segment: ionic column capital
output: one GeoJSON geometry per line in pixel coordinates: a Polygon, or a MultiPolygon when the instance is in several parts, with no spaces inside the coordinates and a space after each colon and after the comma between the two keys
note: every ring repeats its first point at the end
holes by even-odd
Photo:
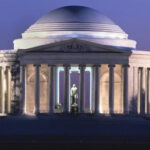
{"type": "Polygon", "coordinates": [[[6,68],[11,68],[11,66],[6,66],[6,68]]]}
{"type": "Polygon", "coordinates": [[[22,71],[25,71],[26,65],[20,65],[22,71]]]}
{"type": "Polygon", "coordinates": [[[143,67],[137,67],[142,70],[145,68],[143,67]]]}
{"type": "Polygon", "coordinates": [[[122,66],[125,68],[129,68],[131,66],[128,64],[123,64],[122,66]]]}
{"type": "Polygon", "coordinates": [[[64,67],[70,67],[70,64],[63,64],[64,67]]]}
{"type": "Polygon", "coordinates": [[[49,67],[56,67],[56,65],[54,64],[48,64],[49,67]]]}
{"type": "Polygon", "coordinates": [[[69,70],[71,67],[69,64],[63,64],[64,70],[69,70]]]}
{"type": "Polygon", "coordinates": [[[97,67],[101,67],[101,64],[95,64],[92,66],[96,68],[97,67]]]}
{"type": "Polygon", "coordinates": [[[21,67],[24,67],[28,64],[20,64],[21,67]]]}
{"type": "Polygon", "coordinates": [[[115,64],[109,64],[108,67],[110,68],[114,68],[115,66],[115,64]]]}
{"type": "Polygon", "coordinates": [[[84,64],[79,64],[79,67],[86,67],[86,65],[84,64]]]}
{"type": "Polygon", "coordinates": [[[86,68],[86,65],[82,64],[80,64],[79,67],[80,70],[84,69],[83,70],[86,68]]]}
{"type": "Polygon", "coordinates": [[[35,67],[40,67],[42,65],[40,64],[34,64],[35,67]]]}

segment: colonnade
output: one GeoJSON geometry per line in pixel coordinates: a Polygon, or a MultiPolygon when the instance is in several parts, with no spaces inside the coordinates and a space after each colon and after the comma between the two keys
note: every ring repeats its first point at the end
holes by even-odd
{"type": "MultiPolygon", "coordinates": [[[[93,108],[92,113],[100,113],[99,110],[100,99],[99,98],[101,93],[100,92],[100,71],[101,65],[99,64],[94,64],[92,68],[93,70],[93,78],[94,80],[92,90],[93,88],[93,98],[92,103],[94,107],[93,108]]],[[[56,69],[57,65],[51,65],[49,64],[50,75],[48,76],[50,77],[49,81],[49,112],[50,114],[55,113],[55,104],[56,99],[55,95],[56,81],[56,69]]],[[[69,70],[71,66],[68,64],[64,64],[64,97],[63,112],[65,113],[69,113],[69,103],[69,70]]],[[[40,114],[40,67],[39,63],[34,65],[35,69],[35,114],[40,114]]],[[[109,69],[109,114],[113,114],[114,112],[114,69],[115,65],[108,65],[109,69]]],[[[85,107],[84,88],[84,81],[85,81],[84,77],[84,73],[86,65],[79,65],[80,73],[80,83],[79,81],[80,86],[79,90],[79,101],[80,103],[79,108],[79,112],[81,113],[85,113],[85,107]]],[[[123,90],[124,88],[123,97],[123,113],[128,113],[128,65],[122,65],[122,66],[124,70],[124,79],[123,90]]],[[[26,65],[22,65],[21,68],[21,74],[22,90],[21,105],[20,113],[23,114],[25,113],[26,90],[26,65]]]]}
{"type": "Polygon", "coordinates": [[[135,105],[137,108],[137,113],[140,114],[150,114],[150,68],[139,67],[135,67],[134,70],[134,78],[138,79],[137,80],[137,82],[134,82],[134,86],[133,84],[134,90],[134,95],[136,95],[135,98],[137,102],[137,104],[135,105]]]}
{"type": "MultiPolygon", "coordinates": [[[[123,97],[122,95],[123,101],[122,99],[123,105],[123,114],[128,114],[130,111],[135,113],[142,114],[150,113],[150,68],[134,67],[129,67],[129,65],[121,65],[123,72],[123,78],[122,83],[123,87],[122,89],[123,97]],[[131,107],[132,99],[136,104],[131,107]]],[[[0,114],[6,114],[11,113],[11,101],[12,99],[11,88],[13,88],[11,84],[11,66],[0,66],[0,114]]],[[[92,90],[92,113],[98,114],[102,112],[100,112],[100,104],[101,98],[100,100],[101,90],[101,79],[100,75],[101,71],[101,66],[104,64],[94,64],[90,65],[93,74],[92,79],[93,77],[92,90]]],[[[55,108],[56,102],[56,68],[59,66],[52,64],[48,64],[49,70],[49,92],[48,90],[49,96],[49,114],[57,113],[55,108]]],[[[69,71],[71,66],[69,64],[65,64],[61,66],[63,66],[64,70],[64,87],[62,111],[64,113],[70,113],[70,100],[69,89],[70,91],[69,71]]],[[[85,64],[83,65],[77,65],[80,71],[79,78],[79,113],[86,113],[85,108],[85,99],[84,95],[85,87],[85,78],[84,74],[86,66],[85,64]]],[[[108,64],[109,80],[109,96],[108,100],[109,114],[114,114],[114,83],[115,65],[108,64]]],[[[27,87],[26,80],[26,65],[21,65],[21,85],[20,89],[21,93],[20,106],[20,114],[26,113],[26,85],[27,87]]],[[[35,93],[34,91],[35,97],[35,114],[40,114],[40,64],[35,65],[35,93]]]]}

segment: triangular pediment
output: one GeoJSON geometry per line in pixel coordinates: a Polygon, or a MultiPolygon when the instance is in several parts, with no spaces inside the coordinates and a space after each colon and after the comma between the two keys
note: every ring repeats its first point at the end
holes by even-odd
{"type": "Polygon", "coordinates": [[[124,53],[129,54],[132,52],[129,50],[123,50],[118,48],[110,47],[112,46],[107,46],[91,42],[83,40],[77,39],[69,39],[71,40],[66,40],[49,44],[32,48],[28,49],[20,50],[22,49],[18,50],[19,55],[20,54],[29,53],[124,53]]]}

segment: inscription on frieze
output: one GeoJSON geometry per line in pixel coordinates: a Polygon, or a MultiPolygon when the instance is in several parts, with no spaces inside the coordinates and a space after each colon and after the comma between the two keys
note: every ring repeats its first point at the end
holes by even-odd
{"type": "Polygon", "coordinates": [[[78,43],[71,43],[63,45],[62,50],[65,52],[71,52],[69,51],[74,52],[85,52],[86,50],[85,46],[82,45],[78,43]]]}

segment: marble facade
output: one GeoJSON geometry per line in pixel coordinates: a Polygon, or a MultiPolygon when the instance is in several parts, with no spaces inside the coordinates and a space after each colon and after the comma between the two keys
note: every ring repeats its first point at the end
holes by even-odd
{"type": "Polygon", "coordinates": [[[5,54],[1,51],[1,59],[5,57],[4,61],[1,61],[0,73],[1,87],[0,95],[1,99],[0,112],[3,114],[8,114],[13,113],[14,109],[19,109],[20,114],[32,115],[42,113],[70,113],[69,104],[69,96],[70,84],[69,77],[70,75],[69,70],[74,66],[79,68],[79,97],[80,113],[124,114],[132,113],[145,114],[149,114],[149,79],[150,64],[148,65],[150,52],[121,50],[100,45],[94,45],[91,43],[76,39],[70,39],[67,43],[72,43],[84,47],[92,45],[92,49],[96,48],[97,50],[92,53],[88,51],[83,52],[77,48],[75,49],[68,49],[66,52],[61,49],[62,45],[66,45],[66,42],[61,42],[56,44],[60,54],[55,53],[55,48],[50,46],[51,44],[39,48],[34,48],[23,50],[19,50],[15,53],[11,52],[5,54]],[[60,104],[62,108],[57,109],[56,105],[59,105],[56,98],[58,94],[56,88],[58,80],[56,74],[57,68],[62,67],[64,68],[64,83],[65,87],[63,92],[64,100],[62,104],[60,104]],[[86,83],[84,73],[86,67],[90,67],[92,71],[92,85],[90,85],[92,97],[90,105],[91,105],[87,110],[85,107],[85,81],[86,83]],[[18,101],[19,106],[13,104],[18,101]],[[140,61],[140,63],[137,62],[137,57],[140,61]]]}
{"type": "MultiPolygon", "coordinates": [[[[144,51],[136,50],[136,42],[127,38],[127,35],[121,28],[114,24],[109,20],[105,23],[106,17],[101,17],[100,23],[96,23],[90,20],[91,24],[83,22],[77,23],[51,23],[49,19],[45,18],[33,25],[23,34],[23,38],[14,41],[14,50],[0,50],[0,115],[37,115],[44,114],[49,115],[57,113],[70,113],[70,89],[73,83],[76,82],[78,89],[78,99],[79,113],[106,114],[150,114],[150,52],[144,51]],[[77,78],[73,80],[72,73],[77,78]],[[72,32],[68,30],[71,28],[72,32]],[[52,37],[56,35],[59,37],[52,37]],[[65,37],[66,35],[71,37],[65,37]]],[[[94,11],[84,7],[80,7],[76,9],[88,10],[91,13],[95,13],[94,11]]],[[[71,13],[70,6],[62,9],[64,9],[71,13]]]]}

